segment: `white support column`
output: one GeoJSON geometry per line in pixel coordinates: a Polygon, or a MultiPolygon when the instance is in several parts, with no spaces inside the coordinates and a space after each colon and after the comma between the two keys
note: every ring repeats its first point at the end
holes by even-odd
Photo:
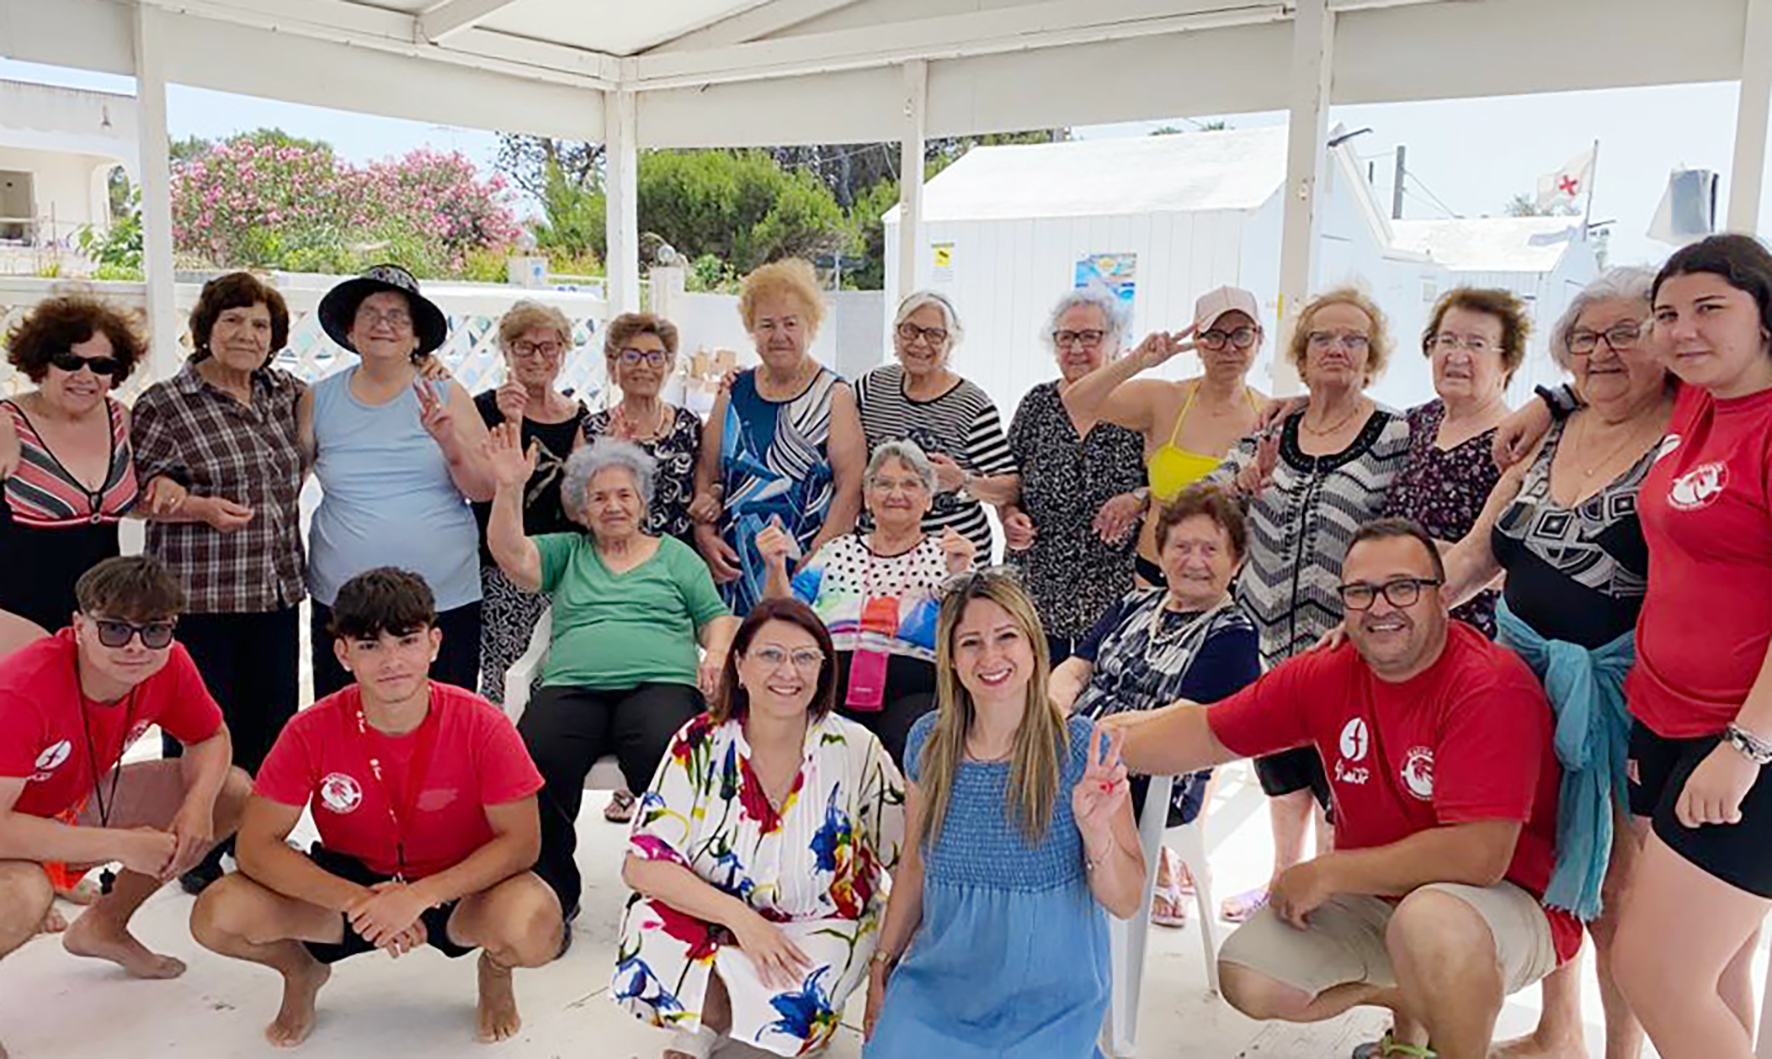
{"type": "Polygon", "coordinates": [[[144,234],[143,268],[146,279],[146,298],[151,339],[149,368],[152,379],[169,378],[176,373],[185,356],[178,343],[182,328],[176,305],[170,183],[170,154],[167,120],[162,11],[148,4],[136,6],[134,47],[142,218],[144,234]]]}
{"type": "Polygon", "coordinates": [[[1334,17],[1327,0],[1298,0],[1293,24],[1292,79],[1278,307],[1273,339],[1275,352],[1271,374],[1275,395],[1295,394],[1301,385],[1296,371],[1280,352],[1291,313],[1309,297],[1319,230],[1318,189],[1324,170],[1333,53],[1334,17]]]}
{"type": "MultiPolygon", "coordinates": [[[[927,61],[913,60],[903,64],[904,94],[903,133],[901,137],[899,250],[897,288],[897,297],[901,299],[918,288],[919,264],[923,254],[923,205],[926,128],[927,61]]],[[[887,306],[889,314],[895,306],[887,306]]]]}
{"type": "Polygon", "coordinates": [[[641,310],[637,184],[636,92],[619,89],[605,93],[605,170],[607,256],[605,260],[608,310],[611,315],[641,310]]]}
{"type": "Polygon", "coordinates": [[[1737,121],[1726,226],[1729,230],[1751,234],[1757,231],[1768,147],[1768,125],[1772,118],[1772,0],[1749,0],[1745,20],[1737,121]]]}

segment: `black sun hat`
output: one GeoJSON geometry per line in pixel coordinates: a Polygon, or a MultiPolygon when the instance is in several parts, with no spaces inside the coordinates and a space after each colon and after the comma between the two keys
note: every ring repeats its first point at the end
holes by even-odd
{"type": "Polygon", "coordinates": [[[414,329],[419,341],[415,355],[429,354],[440,348],[446,340],[448,331],[447,318],[440,308],[421,294],[417,280],[409,271],[399,265],[384,264],[371,267],[358,276],[340,283],[327,292],[319,304],[318,313],[323,330],[335,343],[348,350],[355,350],[347,338],[361,302],[370,295],[385,291],[396,291],[405,295],[410,303],[414,329]]]}

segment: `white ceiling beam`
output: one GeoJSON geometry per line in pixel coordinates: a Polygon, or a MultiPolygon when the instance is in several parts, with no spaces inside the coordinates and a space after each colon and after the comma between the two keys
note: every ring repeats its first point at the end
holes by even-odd
{"type": "Polygon", "coordinates": [[[512,6],[518,0],[445,0],[417,16],[422,38],[433,43],[438,43],[465,30],[470,29],[502,9],[512,6]]]}
{"type": "Polygon", "coordinates": [[[835,11],[852,6],[861,0],[766,0],[759,4],[721,19],[703,28],[680,35],[652,51],[666,53],[713,49],[760,40],[835,11]]]}

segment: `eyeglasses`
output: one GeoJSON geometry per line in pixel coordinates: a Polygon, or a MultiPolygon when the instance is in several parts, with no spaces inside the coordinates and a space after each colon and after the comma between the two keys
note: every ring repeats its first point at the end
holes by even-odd
{"type": "Polygon", "coordinates": [[[401,310],[384,311],[360,308],[356,315],[357,322],[364,325],[371,326],[384,323],[399,331],[413,326],[413,318],[409,313],[401,310]]]}
{"type": "Polygon", "coordinates": [[[791,663],[794,669],[802,673],[817,673],[824,663],[824,654],[817,650],[798,650],[790,652],[778,647],[770,646],[761,646],[748,651],[747,655],[756,659],[771,671],[779,669],[785,664],[791,663]]]}
{"type": "Polygon", "coordinates": [[[621,350],[619,354],[622,363],[629,366],[635,366],[643,362],[652,367],[657,368],[663,367],[668,361],[670,354],[663,349],[649,350],[629,347],[621,350]]]}
{"type": "Polygon", "coordinates": [[[159,621],[138,625],[114,619],[92,618],[99,642],[107,648],[121,648],[127,646],[131,639],[139,634],[144,647],[157,650],[166,648],[172,642],[175,625],[174,621],[159,621]]]}
{"type": "Polygon", "coordinates": [[[1600,333],[1584,329],[1572,331],[1568,338],[1568,347],[1571,354],[1579,356],[1588,356],[1597,351],[1599,343],[1603,340],[1614,352],[1625,352],[1635,349],[1648,330],[1646,323],[1620,323],[1600,333]]]}
{"type": "Polygon", "coordinates": [[[82,368],[86,368],[96,375],[105,376],[114,376],[122,367],[121,361],[114,356],[84,357],[70,350],[51,354],[49,358],[50,365],[69,373],[78,373],[82,368]]]}
{"type": "Polygon", "coordinates": [[[1367,334],[1356,332],[1313,331],[1306,336],[1309,348],[1319,351],[1326,351],[1338,345],[1352,354],[1369,349],[1370,338],[1367,334]]]}
{"type": "Polygon", "coordinates": [[[1430,348],[1435,351],[1449,353],[1461,348],[1475,355],[1480,355],[1494,348],[1486,339],[1475,335],[1461,336],[1446,331],[1432,337],[1429,343],[1430,348]]]}
{"type": "Polygon", "coordinates": [[[937,326],[923,327],[906,321],[897,325],[896,334],[906,345],[913,344],[921,337],[930,348],[939,348],[945,345],[949,337],[949,332],[946,328],[937,326]]]}
{"type": "Polygon", "coordinates": [[[928,487],[923,479],[916,477],[899,478],[881,475],[870,478],[867,483],[870,488],[888,492],[901,489],[907,492],[925,491],[928,487]]]}
{"type": "Polygon", "coordinates": [[[1248,349],[1255,343],[1260,333],[1257,329],[1250,327],[1239,327],[1229,332],[1215,329],[1202,332],[1198,337],[1201,345],[1212,350],[1222,350],[1228,344],[1238,349],[1248,349]]]}
{"type": "Polygon", "coordinates": [[[537,357],[550,359],[559,356],[565,348],[558,342],[535,342],[520,340],[512,343],[510,348],[513,356],[520,358],[533,358],[537,357]]]}
{"type": "Polygon", "coordinates": [[[1397,578],[1378,586],[1363,582],[1346,583],[1338,586],[1338,593],[1346,611],[1364,611],[1370,609],[1380,594],[1394,607],[1403,608],[1413,605],[1419,600],[1423,587],[1443,585],[1443,580],[1428,578],[1397,578]]]}
{"type": "Polygon", "coordinates": [[[1053,332],[1052,337],[1056,347],[1062,349],[1075,345],[1088,349],[1097,348],[1106,336],[1106,331],[1095,329],[1085,330],[1062,330],[1053,332]]]}

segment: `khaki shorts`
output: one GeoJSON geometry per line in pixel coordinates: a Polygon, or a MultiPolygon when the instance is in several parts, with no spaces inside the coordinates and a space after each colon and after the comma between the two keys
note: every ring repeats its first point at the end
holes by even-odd
{"type": "MultiPolygon", "coordinates": [[[[1220,950],[1219,960],[1247,968],[1314,997],[1334,986],[1355,982],[1393,989],[1398,983],[1385,940],[1387,926],[1397,906],[1387,899],[1365,895],[1338,895],[1308,914],[1309,930],[1299,930],[1282,919],[1270,904],[1230,935],[1220,950]]],[[[1541,979],[1556,967],[1556,955],[1548,918],[1534,897],[1510,882],[1484,888],[1452,883],[1432,883],[1421,888],[1441,892],[1463,901],[1482,917],[1494,937],[1505,993],[1512,994],[1541,979]]]]}

